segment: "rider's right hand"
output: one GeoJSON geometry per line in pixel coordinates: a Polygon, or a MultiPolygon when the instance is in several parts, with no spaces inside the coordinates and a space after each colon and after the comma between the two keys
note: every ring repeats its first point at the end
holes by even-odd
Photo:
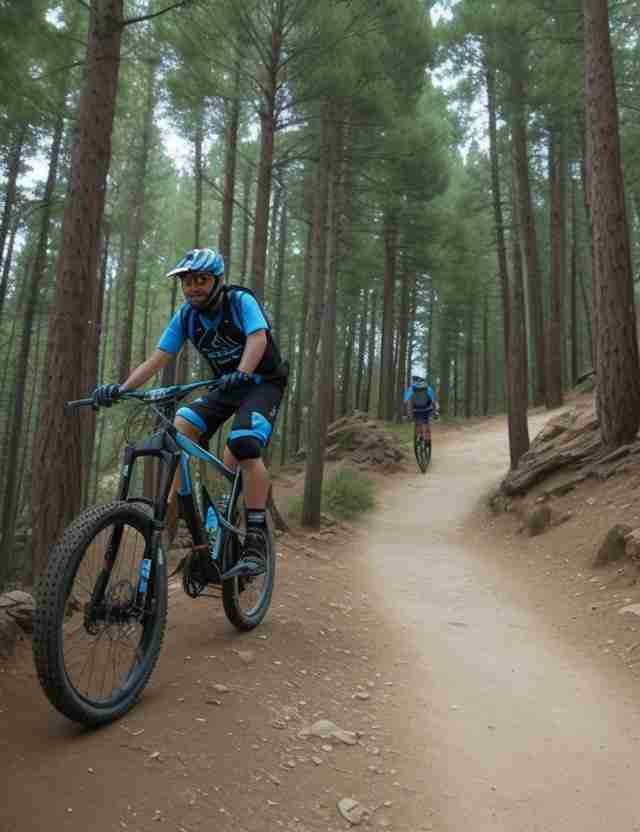
{"type": "Polygon", "coordinates": [[[101,384],[96,387],[91,395],[95,408],[102,406],[106,407],[110,407],[114,402],[119,400],[121,393],[120,386],[117,384],[101,384]]]}

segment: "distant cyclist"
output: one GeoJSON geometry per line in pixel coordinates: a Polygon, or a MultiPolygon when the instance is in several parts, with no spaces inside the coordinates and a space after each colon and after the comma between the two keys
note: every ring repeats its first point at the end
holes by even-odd
{"type": "Polygon", "coordinates": [[[417,435],[421,435],[425,440],[430,442],[431,438],[430,423],[432,417],[437,414],[437,405],[435,393],[432,387],[421,377],[416,375],[412,377],[412,385],[405,391],[404,398],[404,402],[409,404],[411,413],[415,422],[417,435]]]}

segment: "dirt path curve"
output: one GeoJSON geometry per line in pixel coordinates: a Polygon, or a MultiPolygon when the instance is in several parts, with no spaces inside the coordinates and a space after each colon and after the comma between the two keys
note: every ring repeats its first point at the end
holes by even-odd
{"type": "Polygon", "coordinates": [[[640,830],[640,799],[638,789],[640,725],[637,684],[576,654],[552,630],[553,622],[530,605],[526,588],[504,564],[504,553],[478,552],[465,517],[505,465],[505,440],[502,425],[496,431],[468,431],[459,443],[450,442],[437,457],[431,475],[388,497],[385,512],[371,529],[369,550],[375,583],[385,583],[381,604],[413,656],[409,679],[413,693],[420,692],[425,708],[414,711],[414,762],[423,769],[423,794],[428,792],[433,812],[433,829],[515,832],[640,830]],[[384,543],[388,540],[395,541],[392,560],[384,543]]]}
{"type": "Polygon", "coordinates": [[[50,710],[38,690],[27,649],[0,672],[0,832],[154,830],[237,832],[336,832],[350,827],[337,808],[340,799],[351,798],[367,811],[361,828],[410,832],[530,832],[640,831],[640,801],[637,796],[640,714],[632,680],[585,657],[560,639],[549,618],[551,608],[535,609],[524,582],[505,563],[506,553],[481,550],[470,523],[479,498],[506,466],[504,424],[497,420],[437,445],[430,474],[397,478],[383,494],[381,509],[362,532],[331,529],[316,538],[281,541],[277,593],[267,621],[257,632],[239,637],[226,622],[217,601],[189,602],[176,587],[171,594],[170,628],[152,684],[140,703],[125,719],[98,732],[81,731],[50,710]],[[305,736],[304,729],[323,718],[357,734],[356,745],[305,736]]]}

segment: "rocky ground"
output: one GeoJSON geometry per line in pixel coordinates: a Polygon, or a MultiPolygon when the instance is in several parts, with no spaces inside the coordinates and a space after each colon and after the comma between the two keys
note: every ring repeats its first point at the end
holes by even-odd
{"type": "MultiPolygon", "coordinates": [[[[640,662],[640,589],[635,555],[625,533],[613,559],[596,566],[602,543],[613,526],[640,527],[639,474],[632,451],[605,476],[581,475],[604,459],[586,458],[558,466],[519,495],[495,490],[504,477],[507,455],[504,418],[462,424],[435,425],[433,466],[424,478],[414,470],[406,445],[402,471],[392,477],[368,464],[380,487],[377,512],[355,525],[330,521],[311,535],[296,528],[278,538],[278,589],[266,622],[254,633],[238,636],[226,622],[217,600],[190,601],[172,584],[169,631],[153,681],[137,707],[125,719],[98,732],[83,732],[52,711],[39,692],[31,665],[27,637],[0,667],[0,762],[7,793],[0,805],[0,830],[26,832],[47,827],[68,830],[180,830],[335,832],[355,826],[410,832],[562,830],[640,829],[634,771],[640,733],[636,680],[640,662]],[[550,510],[537,522],[530,519],[542,506],[550,510]]],[[[549,458],[576,439],[576,426],[589,424],[590,395],[570,400],[539,444],[549,458]]],[[[276,485],[277,500],[282,505],[301,488],[295,466],[276,485]]],[[[532,436],[549,421],[543,411],[531,415],[532,436]]]]}

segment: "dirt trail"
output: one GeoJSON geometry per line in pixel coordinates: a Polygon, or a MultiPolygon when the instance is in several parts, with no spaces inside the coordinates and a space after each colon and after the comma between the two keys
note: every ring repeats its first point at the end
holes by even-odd
{"type": "Polygon", "coordinates": [[[508,563],[508,552],[483,549],[469,522],[478,500],[505,467],[507,455],[504,422],[496,420],[438,444],[430,473],[396,478],[381,498],[381,510],[356,537],[343,531],[309,542],[316,553],[291,545],[281,547],[277,592],[267,622],[253,634],[237,636],[227,624],[216,601],[191,602],[175,589],[171,596],[170,628],[152,685],[133,712],[118,723],[98,732],[83,732],[50,710],[37,689],[27,650],[0,673],[0,769],[5,787],[0,803],[0,832],[148,830],[332,832],[350,827],[336,809],[340,798],[353,798],[369,811],[361,827],[400,832],[485,832],[640,830],[636,767],[640,738],[637,680],[567,643],[553,626],[554,602],[539,610],[522,576],[508,563]],[[302,729],[319,719],[329,719],[360,736],[355,746],[300,736],[302,729]]]}

